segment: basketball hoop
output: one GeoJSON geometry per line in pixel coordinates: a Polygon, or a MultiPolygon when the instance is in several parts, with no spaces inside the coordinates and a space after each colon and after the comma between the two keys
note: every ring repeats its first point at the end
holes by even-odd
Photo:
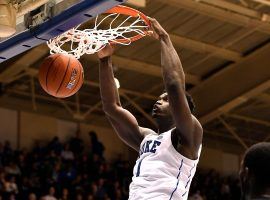
{"type": "Polygon", "coordinates": [[[129,7],[123,6],[116,6],[106,12],[106,16],[100,20],[98,15],[95,20],[94,28],[90,29],[78,30],[79,26],[68,31],[48,41],[47,44],[50,49],[51,54],[59,53],[64,54],[70,54],[74,56],[78,59],[84,54],[93,54],[97,52],[103,48],[108,44],[115,44],[128,45],[135,41],[140,39],[150,33],[149,28],[150,24],[148,18],[141,12],[129,7]],[[71,42],[70,46],[70,50],[65,50],[61,47],[67,42],[71,42]],[[107,28],[102,28],[101,26],[105,25],[106,21],[110,21],[107,28]]]}

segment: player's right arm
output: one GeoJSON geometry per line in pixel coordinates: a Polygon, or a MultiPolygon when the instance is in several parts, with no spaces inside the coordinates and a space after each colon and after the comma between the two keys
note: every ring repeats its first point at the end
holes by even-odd
{"type": "Polygon", "coordinates": [[[108,119],[120,138],[132,148],[138,151],[140,146],[140,144],[144,137],[143,128],[140,128],[136,119],[128,110],[124,109],[121,105],[117,87],[116,86],[114,79],[112,60],[111,56],[113,52],[113,48],[108,44],[105,48],[98,52],[99,62],[99,72],[100,88],[101,98],[103,106],[103,109],[108,119]]]}

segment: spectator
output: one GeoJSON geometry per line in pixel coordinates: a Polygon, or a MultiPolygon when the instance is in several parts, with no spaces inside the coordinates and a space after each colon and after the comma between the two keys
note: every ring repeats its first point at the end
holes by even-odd
{"type": "Polygon", "coordinates": [[[58,138],[56,135],[48,145],[48,149],[52,150],[58,155],[59,155],[63,148],[61,143],[60,142],[59,138],[58,138]]]}
{"type": "Polygon", "coordinates": [[[191,197],[187,198],[190,200],[203,200],[203,198],[200,194],[200,191],[197,191],[197,192],[189,196],[191,197]]]}
{"type": "Polygon", "coordinates": [[[94,200],[94,196],[91,194],[90,193],[87,197],[87,200],[94,200]]]}
{"type": "Polygon", "coordinates": [[[55,164],[52,171],[51,178],[51,184],[58,183],[59,183],[60,179],[61,162],[59,162],[55,163],[55,164]]]}
{"type": "Polygon", "coordinates": [[[34,194],[35,193],[30,193],[30,182],[28,178],[26,177],[22,177],[22,180],[20,185],[19,186],[19,191],[20,191],[19,195],[19,199],[29,199],[30,194],[34,194]]]}
{"type": "Polygon", "coordinates": [[[62,195],[60,199],[58,200],[70,200],[69,196],[69,192],[67,188],[64,188],[62,192],[62,195]]]}
{"type": "Polygon", "coordinates": [[[5,173],[4,172],[0,172],[0,191],[4,191],[5,187],[5,181],[6,183],[5,178],[5,173]]]}
{"type": "Polygon", "coordinates": [[[16,163],[15,162],[11,162],[6,168],[5,166],[5,172],[9,175],[19,176],[21,173],[20,169],[16,163]]]}
{"type": "Polygon", "coordinates": [[[77,194],[75,200],[83,200],[83,195],[81,194],[77,194]]]}
{"type": "Polygon", "coordinates": [[[16,178],[13,176],[7,176],[6,181],[4,183],[5,192],[9,193],[9,194],[13,193],[17,194],[18,192],[18,187],[16,183],[16,178]]]}
{"type": "Polygon", "coordinates": [[[54,187],[50,187],[49,189],[49,193],[45,196],[43,198],[42,196],[43,200],[57,200],[55,196],[55,188],[54,187]]]}
{"type": "Polygon", "coordinates": [[[3,151],[5,155],[12,155],[13,154],[13,150],[12,150],[10,142],[8,140],[6,141],[5,142],[3,151]]]}
{"type": "Polygon", "coordinates": [[[97,189],[96,194],[97,199],[100,200],[104,199],[106,194],[106,190],[104,184],[104,179],[102,178],[101,177],[98,181],[97,189]]]}
{"type": "Polygon", "coordinates": [[[29,200],[37,200],[37,198],[35,194],[36,193],[30,193],[28,199],[29,200]]]}
{"type": "Polygon", "coordinates": [[[36,140],[34,145],[33,152],[32,150],[33,154],[42,155],[43,151],[43,147],[42,149],[40,141],[36,140]]]}
{"type": "Polygon", "coordinates": [[[4,165],[5,165],[11,161],[12,159],[13,153],[13,149],[12,151],[11,145],[9,141],[5,141],[5,143],[3,149],[3,159],[2,161],[4,165]]]}
{"type": "Polygon", "coordinates": [[[74,155],[72,151],[70,150],[69,145],[70,144],[65,144],[64,149],[61,153],[61,158],[62,156],[63,160],[67,161],[71,161],[74,160],[74,155]]]}
{"type": "Polygon", "coordinates": [[[98,189],[98,186],[94,183],[92,183],[91,188],[91,192],[93,196],[93,198],[96,198],[98,189]]]}
{"type": "Polygon", "coordinates": [[[8,197],[8,200],[16,200],[16,195],[14,193],[10,193],[8,197]]]}
{"type": "Polygon", "coordinates": [[[70,149],[75,155],[76,156],[81,154],[82,152],[83,154],[83,148],[84,150],[83,143],[83,142],[81,138],[80,139],[80,135],[81,133],[79,128],[76,132],[75,137],[71,138],[69,145],[70,143],[70,149]]]}
{"type": "Polygon", "coordinates": [[[94,131],[90,131],[89,134],[91,143],[92,151],[93,154],[97,154],[100,158],[103,158],[103,154],[105,149],[104,145],[99,141],[97,135],[94,131]]]}

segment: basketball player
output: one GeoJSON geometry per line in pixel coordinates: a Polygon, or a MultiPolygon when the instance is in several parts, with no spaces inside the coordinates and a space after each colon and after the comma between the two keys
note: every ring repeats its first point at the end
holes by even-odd
{"type": "Polygon", "coordinates": [[[270,143],[258,143],[249,148],[246,152],[243,160],[242,165],[240,172],[240,177],[242,189],[242,200],[270,200],[270,143]]]}
{"type": "Polygon", "coordinates": [[[108,46],[99,52],[98,56],[100,60],[100,86],[103,108],[111,124],[121,139],[128,145],[140,153],[133,171],[133,179],[130,185],[129,200],[186,200],[188,195],[190,185],[196,169],[199,158],[201,147],[203,132],[202,128],[199,122],[192,114],[194,106],[190,97],[185,91],[185,75],[180,60],[168,34],[155,19],[150,19],[151,25],[155,36],[159,41],[161,45],[161,63],[163,76],[166,92],[161,95],[153,107],[152,115],[156,122],[159,130],[156,132],[147,128],[140,127],[137,121],[133,115],[122,107],[120,101],[114,79],[111,56],[113,52],[113,48],[108,46]]]}

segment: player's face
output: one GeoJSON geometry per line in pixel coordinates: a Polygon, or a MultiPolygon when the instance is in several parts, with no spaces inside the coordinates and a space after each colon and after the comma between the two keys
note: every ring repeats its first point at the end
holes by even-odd
{"type": "Polygon", "coordinates": [[[160,95],[156,103],[154,104],[152,112],[152,116],[155,118],[160,117],[167,117],[171,115],[170,112],[169,106],[168,95],[167,93],[162,93],[164,94],[160,95]]]}

